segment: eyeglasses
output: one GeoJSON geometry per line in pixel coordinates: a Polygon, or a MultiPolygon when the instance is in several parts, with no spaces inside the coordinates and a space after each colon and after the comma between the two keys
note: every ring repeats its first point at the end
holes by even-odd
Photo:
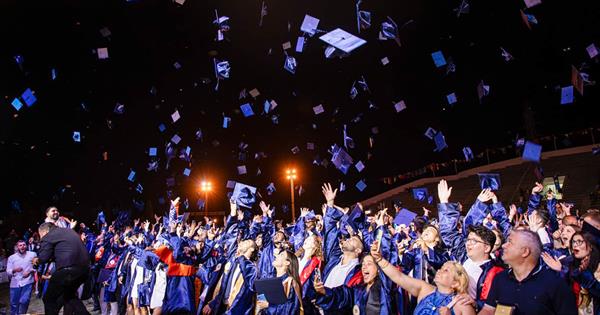
{"type": "Polygon", "coordinates": [[[584,240],[572,240],[572,242],[571,242],[573,246],[582,246],[580,245],[584,244],[584,240]]]}
{"type": "Polygon", "coordinates": [[[474,239],[470,238],[467,238],[466,243],[472,243],[470,244],[476,243],[480,243],[485,245],[489,245],[488,243],[474,239]]]}

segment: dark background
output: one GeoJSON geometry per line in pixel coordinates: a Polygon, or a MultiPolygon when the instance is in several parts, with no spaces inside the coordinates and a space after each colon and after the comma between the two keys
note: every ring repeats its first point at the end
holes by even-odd
{"type": "Polygon", "coordinates": [[[591,60],[584,49],[592,43],[600,46],[600,1],[548,1],[527,10],[522,0],[471,1],[469,14],[455,15],[461,1],[365,1],[360,8],[372,12],[372,27],[359,35],[369,42],[344,59],[325,59],[324,42],[310,37],[301,55],[294,50],[302,19],[307,13],[320,19],[320,30],[340,28],[357,35],[355,4],[350,1],[267,0],[268,14],[259,28],[261,1],[186,1],[183,6],[166,0],[114,1],[2,1],[0,5],[0,150],[2,186],[0,208],[5,218],[21,217],[27,223],[41,219],[46,206],[56,204],[62,211],[89,222],[99,209],[133,209],[132,200],[144,203],[145,214],[167,210],[157,200],[168,195],[188,197],[191,211],[195,209],[200,179],[209,178],[216,188],[209,198],[209,210],[226,209],[225,183],[229,179],[257,186],[266,200],[279,208],[277,216],[288,217],[281,206],[289,203],[289,186],[284,173],[286,166],[296,166],[304,193],[296,203],[318,208],[323,199],[320,193],[321,182],[345,183],[347,190],[339,194],[343,203],[360,200],[394,187],[383,183],[382,178],[416,169],[426,164],[462,158],[462,148],[469,145],[476,155],[485,149],[509,144],[519,137],[534,138],[598,125],[598,87],[586,85],[584,97],[576,93],[575,104],[560,105],[560,87],[570,85],[571,64],[596,79],[599,59],[591,60]],[[367,167],[359,174],[354,167],[346,176],[332,166],[313,165],[315,158],[330,160],[329,147],[335,143],[342,146],[344,123],[357,146],[349,151],[355,162],[362,161],[367,167]],[[177,148],[192,147],[191,177],[182,176],[188,163],[175,157],[166,170],[165,145],[175,133],[184,138],[177,148]],[[411,20],[399,33],[403,45],[377,39],[381,23],[388,15],[401,25],[411,20]],[[216,92],[211,51],[231,63],[231,78],[222,82],[216,92]],[[215,11],[231,18],[228,41],[216,42],[215,11]],[[16,111],[9,103],[29,87],[39,100],[33,106],[16,111]],[[423,135],[428,126],[443,132],[450,147],[434,154],[434,143],[423,135]],[[447,74],[444,68],[435,68],[430,54],[439,49],[456,64],[456,72],[447,74]],[[298,70],[294,76],[283,69],[285,56],[280,44],[291,41],[289,53],[297,58],[298,70]],[[149,146],[159,148],[159,172],[147,172],[149,146]],[[271,115],[261,114],[264,99],[275,99],[279,124],[272,123],[271,115]],[[349,99],[350,87],[364,75],[371,93],[360,90],[357,99],[349,99]],[[535,16],[539,22],[529,31],[520,17],[520,8],[535,16]],[[476,89],[482,79],[492,90],[480,105],[476,89]],[[238,106],[251,101],[256,115],[244,119],[238,106]],[[259,98],[237,99],[243,88],[260,90],[259,98]],[[108,46],[109,60],[98,60],[95,49],[108,46]],[[247,161],[239,161],[239,143],[248,143],[247,161]],[[393,103],[404,99],[408,108],[396,114],[393,103]],[[445,95],[455,92],[459,102],[448,107],[445,95]],[[500,46],[516,57],[508,63],[501,57],[500,46]],[[273,181],[278,191],[266,197],[265,187],[273,181]],[[322,103],[326,112],[315,117],[312,107],[322,103]],[[363,178],[368,188],[361,193],[353,185],[363,178]],[[228,130],[221,127],[224,114],[233,119],[228,130]],[[113,112],[117,102],[126,105],[122,116],[113,112]],[[73,130],[82,132],[82,143],[72,141],[73,130]],[[248,175],[237,175],[237,165],[247,165],[248,175]],[[183,118],[173,124],[170,115],[177,109],[183,118]],[[106,26],[113,33],[107,39],[98,32],[106,26]],[[15,63],[15,54],[25,58],[21,68],[15,63]],[[130,170],[137,171],[134,183],[127,181],[130,170]],[[165,180],[175,177],[176,187],[167,187],[165,180]],[[256,152],[265,152],[267,159],[253,159],[256,152]],[[315,142],[315,151],[306,150],[306,142],[315,142]],[[204,133],[201,142],[194,137],[199,128],[204,133]],[[392,61],[386,67],[380,63],[384,56],[392,61]],[[162,122],[168,127],[163,134],[157,128],[162,122]],[[294,155],[290,150],[297,145],[302,151],[294,155]],[[141,194],[134,190],[138,182],[144,189],[141,194]],[[50,78],[53,67],[57,73],[56,81],[50,78]],[[374,138],[374,148],[369,148],[369,136],[374,138]],[[183,67],[178,70],[172,65],[177,62],[183,67]],[[18,200],[20,211],[12,205],[18,200]]]}

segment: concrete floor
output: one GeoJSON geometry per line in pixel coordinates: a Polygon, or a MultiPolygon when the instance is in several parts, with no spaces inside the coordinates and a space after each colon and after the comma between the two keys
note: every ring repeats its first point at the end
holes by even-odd
{"type": "MultiPolygon", "coordinates": [[[[8,283],[0,284],[0,314],[10,314],[9,293],[9,287],[8,283]]],[[[28,310],[28,314],[44,314],[44,308],[43,301],[36,296],[32,294],[28,310]]],[[[92,315],[99,315],[101,312],[92,312],[93,307],[93,303],[91,299],[83,302],[92,315]]]]}

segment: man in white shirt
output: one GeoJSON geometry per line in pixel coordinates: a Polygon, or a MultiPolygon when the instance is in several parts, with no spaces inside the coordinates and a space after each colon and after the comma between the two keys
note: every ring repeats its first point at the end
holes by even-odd
{"type": "Polygon", "coordinates": [[[334,266],[325,279],[324,286],[328,288],[333,288],[339,286],[344,285],[349,274],[353,272],[355,268],[360,262],[358,257],[363,252],[363,246],[362,242],[358,236],[354,236],[346,240],[342,240],[340,243],[342,251],[342,255],[338,264],[334,266]]]}
{"type": "Polygon", "coordinates": [[[32,261],[37,255],[33,252],[27,251],[27,243],[23,240],[18,240],[16,247],[16,252],[8,258],[7,265],[7,274],[11,277],[10,286],[10,301],[11,315],[23,314],[27,313],[28,308],[31,295],[32,288],[34,281],[34,271],[32,261]]]}

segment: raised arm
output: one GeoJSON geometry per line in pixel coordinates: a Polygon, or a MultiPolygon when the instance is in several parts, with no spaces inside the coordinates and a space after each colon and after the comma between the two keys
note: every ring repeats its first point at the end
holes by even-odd
{"type": "Polygon", "coordinates": [[[388,261],[382,257],[379,251],[379,245],[376,240],[371,247],[371,254],[381,269],[385,274],[392,281],[405,290],[411,295],[418,298],[427,293],[428,293],[436,289],[426,282],[406,275],[397,269],[388,261]]]}

